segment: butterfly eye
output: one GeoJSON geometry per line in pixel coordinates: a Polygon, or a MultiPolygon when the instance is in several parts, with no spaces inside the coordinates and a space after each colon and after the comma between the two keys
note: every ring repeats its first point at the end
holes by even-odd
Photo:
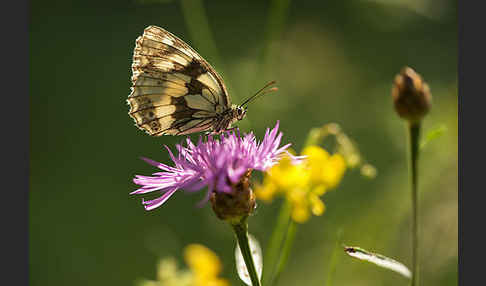
{"type": "Polygon", "coordinates": [[[242,120],[246,112],[243,108],[239,107],[236,110],[236,114],[238,119],[241,120],[242,120]]]}

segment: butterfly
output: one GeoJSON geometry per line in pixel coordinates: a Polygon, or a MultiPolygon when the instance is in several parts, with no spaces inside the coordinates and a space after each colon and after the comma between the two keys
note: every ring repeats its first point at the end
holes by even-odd
{"type": "Polygon", "coordinates": [[[248,104],[258,96],[276,90],[276,87],[267,89],[276,82],[270,82],[252,96],[239,105],[232,104],[225,85],[221,77],[212,66],[187,44],[171,33],[162,28],[155,26],[150,26],[144,29],[143,35],[137,38],[133,55],[132,72],[132,87],[127,102],[130,107],[129,116],[134,119],[136,126],[153,136],[170,135],[183,135],[198,132],[206,132],[214,134],[218,134],[231,129],[231,125],[245,117],[248,104]]]}

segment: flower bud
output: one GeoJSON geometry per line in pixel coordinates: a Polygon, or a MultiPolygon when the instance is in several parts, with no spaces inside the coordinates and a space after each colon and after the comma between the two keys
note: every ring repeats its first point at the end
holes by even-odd
{"type": "Polygon", "coordinates": [[[432,99],[428,85],[424,82],[419,74],[409,67],[404,67],[399,74],[395,76],[395,78],[392,89],[392,96],[395,109],[399,116],[413,123],[421,120],[428,112],[431,106],[432,99]]]}
{"type": "Polygon", "coordinates": [[[256,205],[255,195],[250,187],[249,179],[252,171],[250,168],[241,178],[237,183],[232,185],[232,192],[230,193],[220,192],[214,191],[211,195],[210,199],[213,210],[219,219],[225,220],[233,224],[238,223],[251,214],[256,205]]]}

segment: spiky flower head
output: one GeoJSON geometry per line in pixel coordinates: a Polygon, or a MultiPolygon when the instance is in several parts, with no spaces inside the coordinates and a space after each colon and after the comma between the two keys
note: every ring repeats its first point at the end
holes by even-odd
{"type": "MultiPolygon", "coordinates": [[[[195,192],[207,187],[207,194],[203,202],[207,201],[213,193],[221,193],[234,195],[239,186],[244,185],[245,174],[249,175],[248,171],[255,170],[264,171],[275,165],[284,154],[288,154],[287,149],[291,144],[280,146],[282,133],[278,131],[279,121],[272,130],[268,128],[262,141],[258,142],[252,132],[240,136],[239,130],[224,133],[218,138],[209,135],[206,141],[201,136],[196,145],[187,137],[185,147],[182,143],[176,145],[177,154],[176,155],[166,146],[174,166],[169,166],[146,158],[142,159],[155,167],[161,168],[162,172],[154,173],[150,176],[137,175],[133,181],[142,187],[129,194],[144,194],[157,191],[163,194],[158,198],[142,202],[146,210],[151,210],[160,206],[177,191],[181,189],[190,192],[195,192]]],[[[289,154],[296,163],[300,158],[289,154]]],[[[255,197],[251,194],[245,194],[250,199],[255,197]]]]}

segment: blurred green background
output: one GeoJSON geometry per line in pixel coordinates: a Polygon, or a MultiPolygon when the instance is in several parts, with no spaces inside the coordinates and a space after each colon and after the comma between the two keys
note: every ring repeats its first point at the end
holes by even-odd
{"type": "MultiPolygon", "coordinates": [[[[138,158],[144,156],[163,162],[169,162],[163,143],[172,146],[183,137],[149,137],[136,128],[127,113],[126,99],[130,91],[131,61],[135,40],[149,24],[164,27],[191,45],[221,73],[236,104],[270,80],[276,80],[280,91],[260,99],[249,108],[248,117],[239,126],[246,131],[253,130],[259,137],[279,119],[285,142],[292,142],[295,149],[300,150],[309,129],[331,122],[339,123],[346,134],[356,140],[365,158],[379,170],[375,180],[364,179],[357,170],[347,172],[339,187],[323,196],[327,209],[323,216],[313,218],[299,228],[289,263],[281,278],[280,285],[325,285],[331,256],[340,228],[343,242],[390,256],[410,266],[410,198],[407,178],[405,126],[393,111],[390,93],[392,80],[404,65],[412,66],[429,83],[433,97],[433,107],[423,126],[423,133],[442,125],[448,129],[443,136],[427,145],[420,158],[420,196],[422,285],[457,285],[458,241],[457,199],[458,195],[457,30],[456,1],[441,0],[305,1],[54,1],[30,1],[30,128],[29,261],[30,285],[132,285],[140,278],[154,279],[156,264],[160,257],[175,256],[182,262],[182,250],[188,243],[201,243],[215,251],[224,263],[224,276],[235,285],[243,285],[236,275],[233,256],[234,240],[230,228],[215,217],[209,205],[199,209],[195,205],[204,194],[177,193],[162,207],[150,212],[143,211],[140,197],[128,196],[137,186],[131,181],[135,174],[151,174],[156,170],[138,158]]],[[[397,274],[353,259],[338,251],[334,285],[407,285],[408,281],[397,274]]],[[[250,230],[265,247],[281,201],[268,205],[260,203],[254,216],[249,219],[250,230]]]]}

